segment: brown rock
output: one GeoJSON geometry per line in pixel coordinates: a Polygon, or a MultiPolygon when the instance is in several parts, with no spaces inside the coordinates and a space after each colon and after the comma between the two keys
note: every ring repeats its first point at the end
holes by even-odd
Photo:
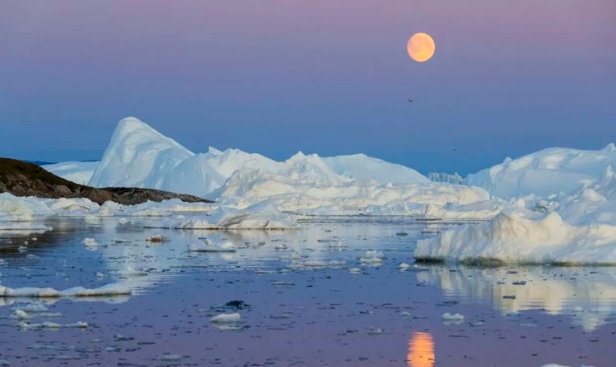
{"type": "Polygon", "coordinates": [[[94,202],[101,204],[107,201],[111,201],[126,205],[132,205],[150,201],[158,202],[171,199],[179,199],[186,202],[212,202],[192,195],[178,194],[157,190],[134,188],[111,188],[99,189],[77,184],[59,177],[34,164],[12,159],[0,158],[0,193],[7,192],[17,196],[31,196],[43,198],[87,198],[94,202]]]}

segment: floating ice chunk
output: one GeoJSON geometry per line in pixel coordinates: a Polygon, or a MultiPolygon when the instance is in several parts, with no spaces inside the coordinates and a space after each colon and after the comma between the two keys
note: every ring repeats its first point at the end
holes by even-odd
{"type": "Polygon", "coordinates": [[[105,276],[105,274],[98,272],[96,273],[96,277],[100,279],[100,278],[104,278],[105,276]]]}
{"type": "Polygon", "coordinates": [[[95,289],[88,289],[81,287],[75,287],[62,291],[58,291],[52,288],[32,288],[30,287],[13,289],[0,285],[0,297],[32,297],[49,298],[72,297],[89,297],[106,296],[129,295],[133,292],[128,287],[122,284],[111,284],[95,289]]]}
{"type": "Polygon", "coordinates": [[[0,360],[0,367],[8,367],[12,365],[8,362],[9,361],[4,360],[0,360]]]}
{"type": "Polygon", "coordinates": [[[380,335],[384,333],[384,330],[380,328],[372,328],[368,331],[368,335],[373,335],[371,336],[380,335]]]}
{"type": "Polygon", "coordinates": [[[183,357],[183,356],[175,354],[165,354],[159,358],[159,360],[167,362],[175,362],[180,361],[183,357]]]}
{"type": "Polygon", "coordinates": [[[466,261],[484,261],[502,263],[559,263],[582,264],[616,264],[616,226],[610,225],[594,224],[586,226],[573,226],[563,221],[558,213],[552,212],[538,219],[533,219],[529,213],[523,210],[514,210],[501,213],[490,222],[477,225],[467,225],[447,231],[434,238],[419,240],[413,256],[419,260],[466,261]]]}
{"type": "Polygon", "coordinates": [[[226,242],[218,246],[213,246],[210,241],[209,243],[195,244],[188,246],[188,252],[202,252],[221,253],[219,252],[226,253],[231,253],[236,252],[235,246],[230,242],[226,242]]]}
{"type": "Polygon", "coordinates": [[[45,322],[38,324],[34,324],[23,322],[18,323],[18,326],[23,329],[30,330],[35,329],[33,330],[40,329],[49,329],[72,328],[86,328],[90,326],[86,323],[81,321],[76,323],[63,325],[61,324],[49,322],[45,322]]]}
{"type": "Polygon", "coordinates": [[[350,274],[359,274],[361,273],[361,269],[359,268],[350,268],[349,271],[350,274]]]}
{"type": "Polygon", "coordinates": [[[464,316],[458,313],[455,314],[445,313],[442,315],[442,319],[445,321],[462,321],[466,318],[464,316]]]}
{"type": "Polygon", "coordinates": [[[15,318],[23,320],[27,320],[32,319],[32,316],[28,315],[25,311],[18,309],[14,311],[15,317],[15,318]]]}
{"type": "Polygon", "coordinates": [[[35,313],[48,312],[49,310],[47,307],[41,304],[36,304],[32,303],[34,304],[29,304],[19,308],[15,311],[20,310],[26,312],[35,313]]]}
{"type": "Polygon", "coordinates": [[[218,324],[235,324],[240,322],[241,320],[241,315],[238,313],[235,313],[231,314],[221,314],[211,318],[209,323],[218,324]]]}
{"type": "Polygon", "coordinates": [[[238,313],[234,313],[232,314],[220,314],[210,319],[210,322],[215,323],[235,323],[240,321],[242,316],[238,313]]]}
{"type": "Polygon", "coordinates": [[[402,271],[408,270],[411,266],[407,263],[402,263],[399,265],[399,269],[402,271]]]}
{"type": "Polygon", "coordinates": [[[360,263],[368,265],[380,265],[383,261],[386,258],[384,254],[380,252],[372,250],[371,250],[365,253],[360,259],[360,263]]]}
{"type": "Polygon", "coordinates": [[[84,246],[89,249],[91,250],[95,250],[98,248],[98,244],[95,239],[91,238],[85,238],[83,241],[84,246]]]}
{"type": "Polygon", "coordinates": [[[24,253],[28,251],[28,247],[26,246],[20,246],[18,249],[18,250],[20,253],[24,253]]]}

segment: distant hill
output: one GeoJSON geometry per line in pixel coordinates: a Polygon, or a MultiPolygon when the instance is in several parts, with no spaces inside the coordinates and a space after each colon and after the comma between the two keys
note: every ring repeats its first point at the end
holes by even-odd
{"type": "Polygon", "coordinates": [[[111,201],[126,205],[132,205],[150,201],[158,202],[170,199],[179,199],[186,202],[211,202],[195,196],[172,193],[158,190],[135,188],[103,188],[99,189],[74,183],[59,177],[47,171],[36,164],[12,159],[0,158],[0,193],[8,192],[16,196],[31,196],[43,198],[87,198],[94,202],[101,204],[107,201],[111,201]]]}

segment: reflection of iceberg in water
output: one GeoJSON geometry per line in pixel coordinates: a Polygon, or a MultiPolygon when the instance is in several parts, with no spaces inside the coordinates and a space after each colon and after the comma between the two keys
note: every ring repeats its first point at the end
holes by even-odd
{"type": "Polygon", "coordinates": [[[408,367],[434,367],[435,359],[434,344],[433,339],[431,334],[422,332],[414,332],[409,342],[409,350],[407,358],[408,367]]]}
{"type": "Polygon", "coordinates": [[[540,310],[551,315],[571,315],[573,325],[579,325],[586,331],[592,331],[605,324],[616,311],[616,268],[568,268],[524,267],[513,270],[501,268],[496,269],[458,268],[453,271],[445,267],[431,267],[429,271],[417,273],[418,280],[439,286],[447,296],[459,296],[466,297],[472,302],[487,303],[504,313],[519,312],[531,310],[540,310]]]}

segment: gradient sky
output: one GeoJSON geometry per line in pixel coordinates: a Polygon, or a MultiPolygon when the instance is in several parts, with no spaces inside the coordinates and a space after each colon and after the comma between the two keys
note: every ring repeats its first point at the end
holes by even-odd
{"type": "Polygon", "coordinates": [[[119,119],[134,115],[194,151],[205,151],[209,145],[222,149],[232,147],[282,160],[300,150],[325,156],[360,152],[427,171],[472,172],[513,157],[551,146],[597,149],[616,141],[616,1],[612,0],[249,0],[103,0],[13,0],[0,2],[0,156],[57,161],[100,158],[119,119]],[[416,64],[406,53],[407,39],[416,32],[428,32],[436,42],[436,53],[431,61],[416,64]]]}

